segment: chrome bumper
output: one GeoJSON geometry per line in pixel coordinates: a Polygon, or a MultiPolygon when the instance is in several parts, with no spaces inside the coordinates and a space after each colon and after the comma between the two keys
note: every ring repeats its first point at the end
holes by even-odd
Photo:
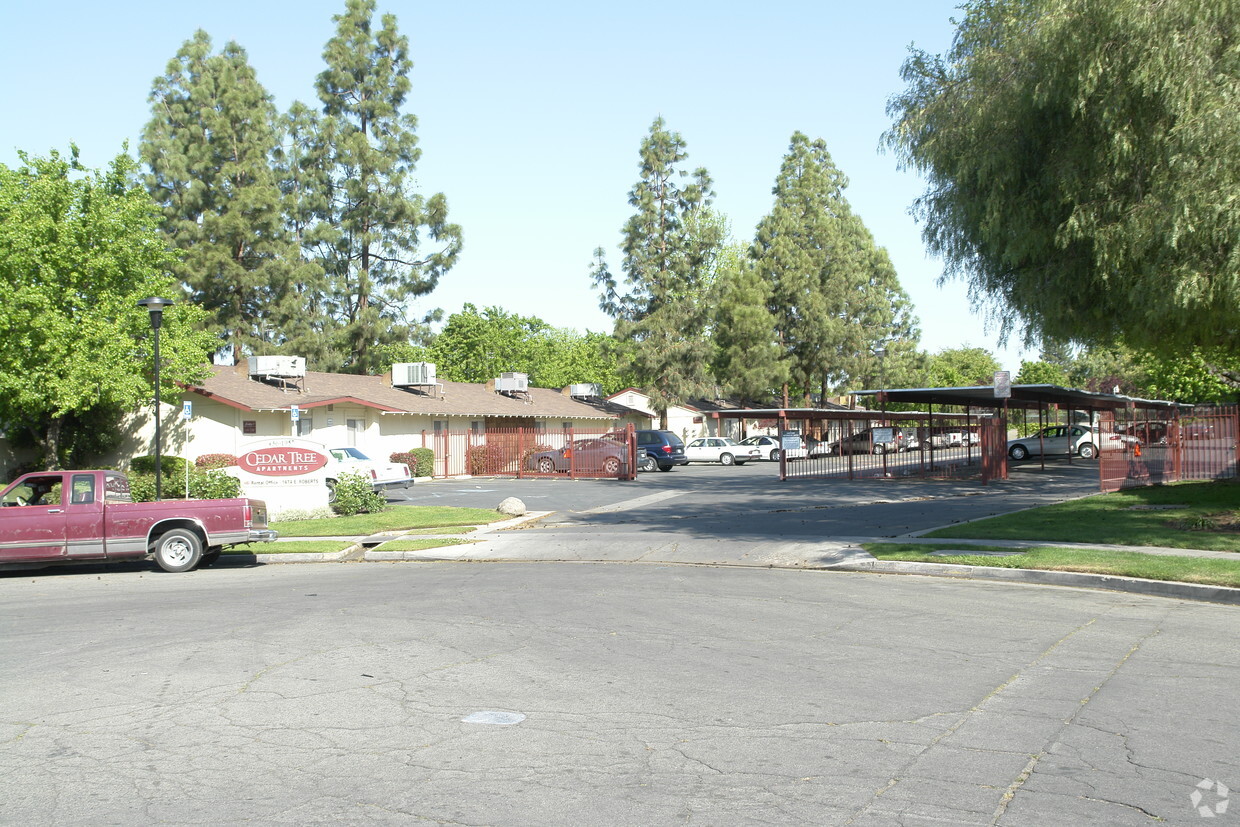
{"type": "Polygon", "coordinates": [[[248,542],[272,542],[278,539],[278,532],[271,529],[250,529],[248,533],[249,537],[248,542]]]}

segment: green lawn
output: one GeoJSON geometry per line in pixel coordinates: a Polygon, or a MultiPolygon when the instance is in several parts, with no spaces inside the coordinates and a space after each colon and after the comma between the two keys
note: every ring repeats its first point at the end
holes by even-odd
{"type": "Polygon", "coordinates": [[[381,545],[375,550],[382,551],[419,551],[427,549],[458,545],[472,544],[479,541],[454,538],[412,538],[408,539],[402,538],[381,545]]]}
{"type": "MultiPolygon", "coordinates": [[[[869,543],[863,547],[879,560],[943,563],[994,567],[1079,572],[1232,587],[1240,587],[1240,560],[1196,558],[1145,554],[1136,552],[1102,551],[1045,547],[1032,548],[1019,555],[998,557],[970,554],[946,556],[932,556],[929,552],[938,549],[954,550],[950,542],[929,544],[869,543]]],[[[999,550],[999,547],[978,546],[977,548],[999,550]]]]}
{"type": "Polygon", "coordinates": [[[1193,482],[1147,487],[1091,497],[944,528],[928,533],[925,537],[1049,541],[1159,546],[1240,552],[1240,484],[1235,481],[1193,482]],[[1232,530],[1193,530],[1189,527],[1230,525],[1232,530]],[[1133,506],[1183,506],[1167,510],[1140,510],[1133,506]]]}
{"type": "Polygon", "coordinates": [[[270,527],[278,531],[281,537],[352,536],[363,536],[383,531],[486,524],[509,518],[493,510],[470,508],[426,506],[394,506],[383,512],[325,519],[278,522],[272,523],[270,527]]]}

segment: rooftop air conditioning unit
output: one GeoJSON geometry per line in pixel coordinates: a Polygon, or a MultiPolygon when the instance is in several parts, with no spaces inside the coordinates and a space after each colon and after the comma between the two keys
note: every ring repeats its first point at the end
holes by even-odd
{"type": "Polygon", "coordinates": [[[597,383],[576,383],[570,385],[569,394],[572,397],[590,398],[602,396],[601,385],[597,383]]]}
{"type": "Polygon", "coordinates": [[[495,380],[495,390],[498,392],[528,392],[528,375],[524,373],[505,372],[501,376],[495,380]]]}
{"type": "Polygon", "coordinates": [[[436,364],[427,362],[417,362],[413,363],[394,363],[392,367],[392,386],[409,386],[432,385],[437,384],[436,377],[436,364]]]}
{"type": "Polygon", "coordinates": [[[248,371],[250,376],[299,377],[304,377],[306,372],[304,357],[275,355],[255,356],[248,357],[248,371]]]}

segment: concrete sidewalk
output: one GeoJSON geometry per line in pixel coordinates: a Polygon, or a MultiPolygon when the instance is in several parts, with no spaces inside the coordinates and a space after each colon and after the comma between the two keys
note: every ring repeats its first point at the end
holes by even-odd
{"type": "MultiPolygon", "coordinates": [[[[1105,575],[940,563],[922,563],[878,560],[861,547],[867,543],[909,543],[945,545],[964,550],[972,546],[989,546],[1019,550],[1047,546],[1213,559],[1240,559],[1233,553],[1207,550],[1106,544],[887,537],[779,538],[722,540],[667,531],[616,532],[613,528],[557,527],[523,531],[511,530],[534,525],[549,513],[535,513],[475,528],[472,533],[443,535],[391,532],[365,537],[312,538],[354,540],[353,546],[341,552],[249,555],[224,555],[220,563],[234,565],[334,562],[440,562],[447,561],[616,562],[829,570],[962,578],[1104,589],[1167,597],[1240,605],[1240,589],[1105,575]],[[412,551],[385,551],[383,546],[398,539],[459,539],[467,542],[443,547],[412,551]]],[[[287,541],[311,538],[282,538],[287,541]]]]}

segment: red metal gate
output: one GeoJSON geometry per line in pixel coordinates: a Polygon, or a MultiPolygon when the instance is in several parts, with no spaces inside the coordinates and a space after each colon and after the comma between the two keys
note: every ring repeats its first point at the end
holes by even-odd
{"type": "Polygon", "coordinates": [[[636,471],[636,442],[634,425],[616,429],[584,428],[545,429],[525,427],[487,427],[480,429],[445,429],[436,432],[433,443],[436,476],[494,476],[613,479],[634,479],[636,471]]]}
{"type": "Polygon", "coordinates": [[[1185,480],[1204,480],[1236,478],[1240,449],[1237,437],[1240,426],[1240,410],[1235,406],[1200,407],[1159,418],[1137,415],[1117,420],[1112,414],[1103,414],[1100,423],[1100,479],[1102,490],[1113,491],[1126,488],[1185,480]]]}

